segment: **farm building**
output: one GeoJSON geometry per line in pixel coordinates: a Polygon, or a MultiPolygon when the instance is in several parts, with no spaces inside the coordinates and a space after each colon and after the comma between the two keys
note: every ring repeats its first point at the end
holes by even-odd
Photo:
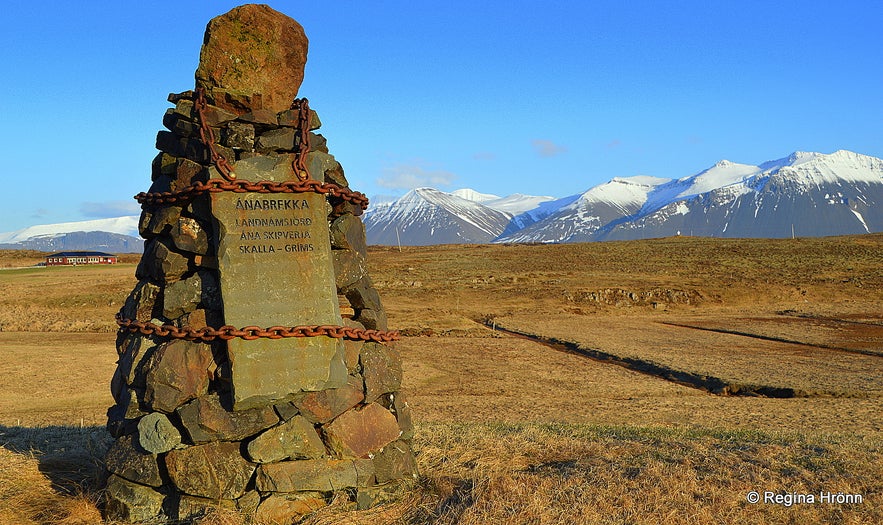
{"type": "Polygon", "coordinates": [[[46,256],[46,266],[67,265],[92,264],[113,264],[117,263],[117,255],[100,252],[84,251],[71,251],[69,252],[61,252],[52,254],[46,256]]]}

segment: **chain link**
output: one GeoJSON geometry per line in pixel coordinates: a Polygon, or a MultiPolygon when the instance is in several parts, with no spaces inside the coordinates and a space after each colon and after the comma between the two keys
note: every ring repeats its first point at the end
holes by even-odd
{"type": "Polygon", "coordinates": [[[204,88],[198,87],[196,90],[196,97],[194,101],[194,106],[198,115],[200,127],[199,129],[201,141],[210,149],[211,160],[223,178],[228,181],[236,180],[236,176],[227,159],[221,154],[217,150],[215,146],[215,139],[213,130],[208,124],[205,115],[207,104],[204,93],[204,88]]]}
{"type": "Polygon", "coordinates": [[[293,167],[298,180],[303,181],[308,180],[310,177],[306,159],[310,149],[310,144],[309,133],[311,125],[311,114],[307,97],[299,99],[295,99],[292,105],[292,109],[298,109],[298,129],[300,142],[297,157],[293,163],[293,167]]]}
{"type": "Polygon", "coordinates": [[[146,335],[188,340],[211,341],[216,339],[227,340],[238,338],[246,340],[253,340],[261,338],[277,339],[293,337],[312,337],[325,336],[333,338],[384,343],[400,340],[400,333],[396,331],[385,331],[330,325],[296,326],[292,327],[276,326],[265,328],[257,326],[247,326],[242,328],[226,325],[219,328],[205,327],[197,329],[190,327],[179,328],[171,324],[158,325],[153,323],[127,319],[118,314],[115,318],[120,330],[146,335]]]}
{"type": "Polygon", "coordinates": [[[313,192],[333,196],[360,206],[363,210],[367,208],[369,200],[363,193],[351,190],[333,183],[323,183],[313,179],[301,181],[285,181],[281,182],[267,181],[252,182],[244,180],[226,181],[218,179],[212,179],[206,182],[197,182],[182,190],[174,192],[158,192],[150,193],[142,192],[133,197],[142,205],[173,204],[188,202],[203,194],[227,191],[239,193],[253,192],[262,193],[300,193],[313,192]]]}

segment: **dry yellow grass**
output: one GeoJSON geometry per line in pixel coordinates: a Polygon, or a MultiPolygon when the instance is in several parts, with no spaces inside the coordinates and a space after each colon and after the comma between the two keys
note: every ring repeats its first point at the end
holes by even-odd
{"type": "MultiPolygon", "coordinates": [[[[883,235],[839,238],[762,241],[676,238],[627,243],[551,246],[453,246],[397,249],[373,248],[371,254],[372,275],[390,312],[391,325],[413,335],[398,343],[404,361],[405,389],[418,423],[415,443],[421,475],[419,486],[400,502],[359,512],[338,501],[305,520],[310,524],[655,523],[883,523],[883,420],[880,397],[850,398],[814,397],[787,399],[719,396],[489,330],[476,321],[494,319],[534,333],[579,341],[586,345],[744,380],[814,387],[817,391],[870,392],[880,387],[879,358],[817,347],[880,349],[880,305],[883,301],[883,235]],[[863,503],[749,504],[745,498],[751,490],[819,495],[824,491],[863,495],[863,503]],[[662,322],[747,333],[802,342],[803,356],[794,344],[674,326],[662,322]]],[[[0,524],[98,524],[100,474],[95,467],[109,441],[102,428],[115,357],[112,317],[134,283],[134,266],[0,271],[0,474],[0,524]]],[[[242,525],[242,516],[220,512],[202,519],[201,525],[242,525]]],[[[13,265],[0,252],[0,266],[13,265]]]]}

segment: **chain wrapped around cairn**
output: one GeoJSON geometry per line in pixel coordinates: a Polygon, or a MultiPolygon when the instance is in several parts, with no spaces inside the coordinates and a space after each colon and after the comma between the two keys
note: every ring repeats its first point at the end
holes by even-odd
{"type": "MultiPolygon", "coordinates": [[[[194,95],[194,108],[199,121],[199,136],[210,152],[211,161],[223,179],[211,179],[205,182],[198,181],[183,190],[172,192],[139,193],[134,197],[142,206],[186,203],[203,194],[227,191],[238,193],[254,192],[259,193],[299,193],[312,192],[331,196],[366,209],[369,201],[363,193],[350,190],[333,183],[321,182],[310,177],[306,159],[309,152],[309,135],[311,116],[308,100],[304,98],[294,100],[292,107],[298,114],[299,150],[292,167],[299,180],[282,182],[266,181],[254,182],[236,179],[236,175],[228,160],[216,149],[214,132],[207,122],[205,114],[207,104],[203,88],[198,88],[194,95]]],[[[125,318],[119,313],[114,317],[120,330],[147,335],[194,341],[230,340],[236,338],[251,340],[262,338],[276,339],[292,337],[311,337],[324,336],[341,339],[387,343],[400,340],[400,332],[327,325],[286,327],[282,326],[265,327],[251,326],[240,328],[226,325],[219,328],[205,327],[197,329],[166,324],[161,325],[125,318]]]]}

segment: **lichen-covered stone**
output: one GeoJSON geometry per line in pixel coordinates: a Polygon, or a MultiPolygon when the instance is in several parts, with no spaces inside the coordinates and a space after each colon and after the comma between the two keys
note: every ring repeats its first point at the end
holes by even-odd
{"type": "Polygon", "coordinates": [[[197,443],[204,443],[216,440],[241,440],[254,435],[278,423],[279,419],[272,406],[260,407],[238,411],[228,410],[222,405],[218,396],[213,394],[200,397],[181,407],[177,412],[184,427],[192,442],[197,443]]]}
{"type": "Polygon", "coordinates": [[[267,463],[289,459],[307,459],[318,458],[325,455],[325,446],[312,424],[305,418],[301,416],[296,416],[291,419],[262,433],[249,442],[247,448],[248,457],[253,461],[259,463],[267,463]]]}
{"type": "Polygon", "coordinates": [[[253,124],[242,122],[231,122],[226,126],[222,132],[222,141],[224,145],[235,150],[253,151],[255,147],[255,128],[253,124]]]}
{"type": "Polygon", "coordinates": [[[301,414],[314,423],[325,423],[357,405],[364,400],[362,378],[357,376],[349,376],[346,385],[336,388],[307,393],[294,402],[301,414]]]}
{"type": "Polygon", "coordinates": [[[165,496],[161,493],[147,486],[131,482],[119,476],[111,475],[108,479],[105,492],[106,503],[105,512],[108,518],[125,522],[138,522],[159,521],[164,518],[163,507],[165,496]]]}
{"type": "Polygon", "coordinates": [[[397,420],[402,431],[401,439],[406,440],[412,439],[414,434],[414,429],[412,417],[412,412],[411,408],[407,402],[405,396],[400,391],[392,394],[392,410],[397,420]]]}
{"type": "Polygon", "coordinates": [[[198,275],[192,275],[190,277],[171,283],[164,288],[163,297],[163,315],[170,319],[176,319],[195,310],[200,303],[202,294],[202,281],[198,275]]]}
{"type": "Polygon", "coordinates": [[[105,457],[105,465],[108,471],[134,482],[155,487],[163,485],[164,481],[160,473],[158,456],[141,449],[135,442],[132,436],[123,436],[112,444],[105,457]]]}
{"type": "Polygon", "coordinates": [[[311,151],[307,156],[306,161],[307,167],[311,178],[324,182],[325,182],[325,175],[326,171],[334,172],[337,168],[339,164],[332,155],[319,151],[311,151]]]}
{"type": "Polygon", "coordinates": [[[207,344],[176,339],[159,346],[147,363],[145,400],[153,410],[170,413],[188,401],[206,393],[213,369],[213,355],[211,349],[207,344]]]}
{"type": "MultiPolygon", "coordinates": [[[[206,88],[210,92],[215,90],[245,93],[257,93],[261,95],[261,106],[277,113],[289,108],[301,84],[307,56],[308,41],[301,26],[294,20],[263,4],[248,4],[236,8],[211,20],[207,26],[196,76],[197,86],[206,88]]],[[[215,104],[241,113],[243,108],[229,100],[218,100],[216,96],[215,104]]]]}
{"type": "Polygon", "coordinates": [[[140,280],[150,280],[157,283],[167,284],[178,280],[190,270],[188,258],[174,251],[170,246],[171,241],[160,238],[154,238],[145,243],[144,253],[136,270],[136,277],[140,280]]]}
{"type": "Polygon", "coordinates": [[[239,443],[231,442],[213,442],[207,444],[193,446],[169,452],[166,456],[165,461],[169,475],[174,485],[184,493],[199,497],[230,500],[238,498],[244,494],[246,487],[254,472],[256,465],[243,458],[239,451],[239,443]]]}
{"type": "Polygon", "coordinates": [[[373,480],[373,466],[369,460],[335,459],[313,459],[288,461],[260,465],[256,479],[256,488],[263,493],[276,492],[296,492],[309,491],[328,492],[366,485],[373,480]]]}
{"type": "Polygon", "coordinates": [[[126,334],[123,338],[120,345],[122,352],[118,361],[117,369],[119,377],[116,385],[119,390],[125,386],[144,389],[146,385],[145,381],[146,365],[157,346],[148,338],[135,334],[126,334]]]}
{"type": "MultiPolygon", "coordinates": [[[[286,110],[278,113],[277,118],[279,126],[299,127],[300,119],[300,109],[286,109],[286,110]]],[[[321,121],[316,111],[311,109],[310,112],[310,123],[309,130],[315,130],[321,128],[321,121]]]]}
{"type": "Polygon", "coordinates": [[[268,525],[286,525],[297,522],[301,518],[327,505],[321,493],[306,493],[302,494],[273,495],[265,499],[256,510],[255,519],[260,523],[268,525]]]}
{"type": "Polygon", "coordinates": [[[163,152],[159,152],[152,161],[151,168],[151,180],[154,181],[161,176],[174,177],[177,160],[177,157],[168,154],[163,152]]]}
{"type": "Polygon", "coordinates": [[[197,220],[189,217],[180,217],[171,226],[169,233],[173,243],[179,250],[196,254],[203,255],[207,254],[209,249],[209,240],[207,232],[197,220]]]}
{"type": "MultiPolygon", "coordinates": [[[[182,494],[177,499],[174,512],[173,513],[180,522],[190,523],[190,521],[204,516],[212,511],[221,509],[226,510],[236,510],[237,506],[235,500],[225,499],[213,499],[182,494]]],[[[192,523],[199,523],[197,520],[192,523]]]]}
{"type": "Polygon", "coordinates": [[[254,516],[257,508],[261,502],[261,498],[260,493],[256,490],[248,490],[245,494],[236,500],[236,506],[238,511],[245,516],[254,516]]]}
{"type": "Polygon", "coordinates": [[[157,235],[168,233],[172,227],[180,218],[181,208],[177,206],[164,206],[160,207],[152,207],[142,211],[142,225],[139,229],[140,235],[145,238],[151,238],[157,235]]]}
{"type": "Polygon", "coordinates": [[[402,372],[401,357],[393,344],[384,344],[372,342],[367,342],[362,348],[360,355],[362,373],[365,383],[366,401],[373,401],[383,394],[400,390],[402,379],[402,372]]]}
{"type": "Polygon", "coordinates": [[[234,168],[238,178],[251,181],[266,180],[278,182],[295,179],[293,164],[297,157],[292,154],[280,154],[278,155],[267,155],[257,156],[241,159],[235,163],[234,168]]]}
{"type": "Polygon", "coordinates": [[[155,454],[161,454],[169,451],[181,444],[181,435],[179,431],[171,422],[166,415],[158,412],[152,412],[141,418],[138,423],[138,443],[140,447],[148,452],[155,454]]]}
{"type": "Polygon", "coordinates": [[[356,252],[348,249],[336,249],[331,252],[338,294],[345,291],[364,278],[367,274],[367,267],[365,259],[356,252]]]}
{"type": "Polygon", "coordinates": [[[323,427],[327,445],[330,450],[340,457],[368,458],[385,446],[399,438],[401,431],[393,414],[377,403],[372,403],[364,407],[348,411],[323,427]]]}
{"type": "Polygon", "coordinates": [[[407,442],[399,440],[384,446],[373,458],[374,470],[377,483],[382,484],[393,480],[417,477],[417,467],[413,452],[407,442]]]}
{"type": "MultiPolygon", "coordinates": [[[[120,313],[124,318],[136,320],[151,320],[154,316],[154,311],[160,291],[160,287],[152,283],[142,280],[134,288],[127,298],[120,313]]],[[[123,351],[118,347],[118,351],[122,356],[123,351]]],[[[140,337],[133,334],[132,337],[140,337]]]]}
{"type": "Polygon", "coordinates": [[[256,151],[266,153],[277,151],[290,151],[295,150],[295,141],[296,133],[294,129],[290,128],[278,128],[262,133],[257,139],[255,145],[256,151]]]}
{"type": "Polygon", "coordinates": [[[205,182],[208,178],[207,171],[204,165],[185,158],[177,158],[175,165],[174,175],[170,183],[169,191],[175,192],[185,190],[197,182],[205,182]]]}

